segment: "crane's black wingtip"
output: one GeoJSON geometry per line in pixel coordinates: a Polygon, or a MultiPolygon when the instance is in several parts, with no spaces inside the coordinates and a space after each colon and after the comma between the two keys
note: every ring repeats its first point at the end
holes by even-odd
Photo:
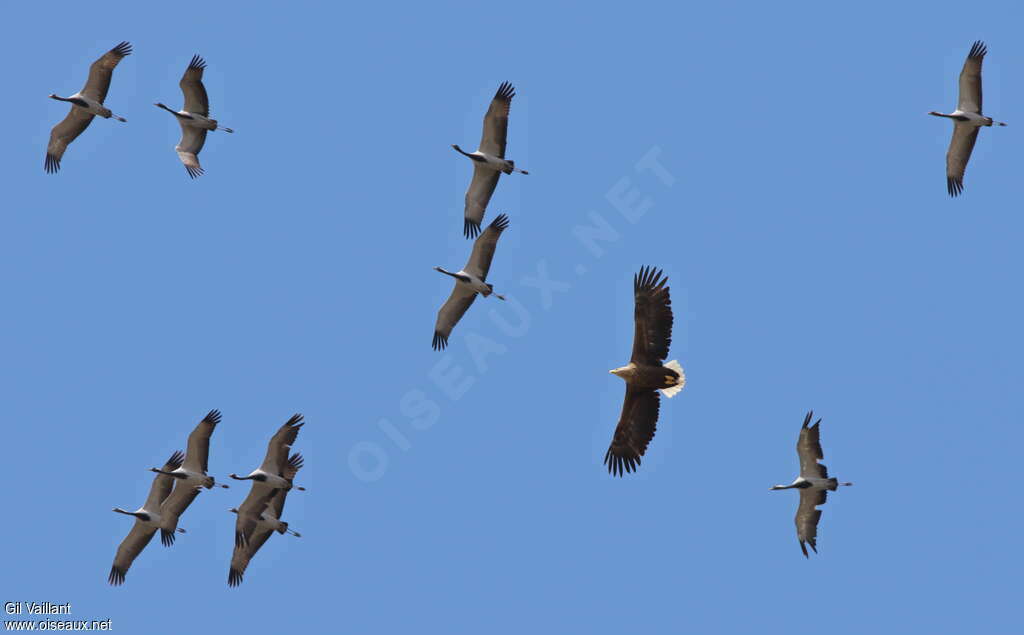
{"type": "Polygon", "coordinates": [[[438,351],[443,350],[447,347],[448,343],[448,337],[444,336],[437,332],[435,332],[433,336],[432,345],[433,350],[438,351]]]}
{"type": "Polygon", "coordinates": [[[175,542],[175,532],[161,529],[161,543],[166,547],[171,547],[175,542]]]}
{"type": "Polygon", "coordinates": [[[509,82],[505,80],[499,87],[495,95],[495,99],[499,99],[509,101],[515,96],[515,87],[509,82]]]}
{"type": "Polygon", "coordinates": [[[181,466],[184,460],[184,454],[180,450],[174,452],[168,459],[166,462],[167,465],[172,466],[176,469],[181,466]]]}
{"type": "Polygon", "coordinates": [[[962,180],[954,178],[947,178],[947,189],[949,196],[953,197],[957,197],[962,193],[963,189],[963,184],[962,180]]]}
{"type": "Polygon", "coordinates": [[[108,583],[113,586],[119,586],[124,583],[127,571],[119,569],[116,566],[112,566],[108,579],[108,583]]]}
{"type": "Polygon", "coordinates": [[[469,219],[464,219],[464,236],[468,239],[472,239],[479,235],[480,231],[481,231],[479,222],[469,219]]]}
{"type": "Polygon", "coordinates": [[[289,457],[287,462],[289,466],[296,471],[300,470],[304,465],[304,459],[301,453],[294,453],[289,457]]]}
{"type": "Polygon", "coordinates": [[[189,64],[188,69],[193,70],[201,70],[205,69],[206,65],[205,61],[200,55],[195,54],[189,64]]]}
{"type": "Polygon", "coordinates": [[[53,174],[57,173],[60,169],[60,159],[51,154],[47,153],[44,163],[44,171],[49,174],[53,174]]]}
{"type": "Polygon", "coordinates": [[[236,587],[242,583],[243,579],[243,573],[233,568],[229,570],[228,583],[229,587],[236,587]]]}
{"type": "Polygon", "coordinates": [[[195,179],[204,174],[204,169],[201,167],[194,167],[186,165],[185,168],[191,179],[195,179]]]}
{"type": "Polygon", "coordinates": [[[122,41],[110,51],[112,53],[121,57],[124,57],[131,54],[133,52],[133,48],[131,44],[127,41],[122,41]]]}
{"type": "Polygon", "coordinates": [[[980,40],[978,40],[973,43],[968,56],[970,58],[979,58],[984,57],[987,53],[987,48],[984,42],[980,40]]]}
{"type": "Polygon", "coordinates": [[[221,420],[221,415],[220,411],[216,409],[211,409],[213,410],[209,411],[202,421],[202,422],[212,424],[210,425],[216,426],[221,420]]]}
{"type": "Polygon", "coordinates": [[[494,228],[499,232],[504,231],[509,225],[509,220],[507,214],[501,213],[490,223],[490,227],[494,228]]]}

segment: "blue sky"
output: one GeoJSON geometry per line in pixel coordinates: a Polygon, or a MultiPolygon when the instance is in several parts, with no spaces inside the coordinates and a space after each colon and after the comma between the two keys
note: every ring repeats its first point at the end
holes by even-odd
{"type": "Polygon", "coordinates": [[[0,396],[4,407],[7,497],[0,600],[71,602],[75,619],[108,619],[119,632],[232,632],[319,627],[353,633],[444,632],[956,633],[1009,631],[1019,594],[1020,478],[1022,353],[1020,145],[1023,53],[1020,5],[1001,1],[953,19],[953,3],[697,3],[690,6],[434,2],[430,6],[218,3],[183,17],[165,6],[16,5],[7,12],[0,46],[8,60],[0,261],[5,310],[0,313],[0,396]],[[209,471],[220,479],[258,466],[271,433],[295,411],[308,420],[295,447],[307,457],[300,478],[310,491],[290,496],[285,517],[304,537],[274,536],[255,558],[240,589],[227,588],[235,507],[247,490],[239,485],[202,494],[181,521],[188,531],[171,550],[154,542],[137,559],[121,589],[105,584],[115,549],[132,522],[108,510],[142,505],[151,474],[211,407],[225,416],[213,439],[209,471]],[[687,389],[663,405],[657,434],[638,474],[611,479],[601,462],[622,406],[623,383],[606,372],[628,361],[632,337],[632,274],[647,263],[669,275],[676,320],[672,351],[688,373],[687,389]],[[471,248],[461,235],[463,196],[472,166],[448,146],[476,147],[487,102],[504,79],[516,84],[507,154],[531,174],[503,177],[486,215],[510,214],[489,278],[510,301],[477,300],[441,354],[429,348],[434,319],[452,284],[431,267],[461,268],[471,248]],[[943,161],[952,126],[924,113],[955,108],[957,73],[973,40],[986,40],[985,111],[1010,127],[981,131],[959,200],[946,195],[943,161]],[[831,497],[821,520],[817,557],[802,558],[793,530],[797,494],[767,490],[796,476],[795,438],[805,411],[821,415],[826,466],[853,486],[831,497]],[[69,148],[57,177],[42,172],[49,130],[68,110],[45,95],[77,92],[92,61],[122,39],[136,47],[115,72],[107,104],[129,123],[98,120],[69,148]],[[237,134],[211,134],[201,157],[207,175],[191,182],[173,151],[180,128],[154,101],[181,106],[178,79],[193,53],[204,55],[212,113],[237,134]],[[600,226],[605,236],[587,247],[577,228],[600,226]]]}

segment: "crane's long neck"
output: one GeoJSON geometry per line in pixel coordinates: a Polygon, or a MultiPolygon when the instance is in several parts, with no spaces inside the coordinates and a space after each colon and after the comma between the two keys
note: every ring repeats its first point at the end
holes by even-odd
{"type": "Polygon", "coordinates": [[[444,269],[445,268],[439,267],[435,267],[435,271],[445,274],[454,278],[457,280],[463,280],[463,277],[457,274],[444,269]]]}
{"type": "Polygon", "coordinates": [[[138,512],[133,512],[121,509],[122,508],[114,508],[112,511],[126,515],[132,516],[138,518],[142,518],[138,512]]]}
{"type": "Polygon", "coordinates": [[[453,143],[452,148],[454,149],[465,156],[472,158],[474,158],[471,154],[466,152],[460,148],[461,147],[453,143]]]}
{"type": "Polygon", "coordinates": [[[954,119],[957,118],[950,114],[941,113],[934,111],[932,111],[927,114],[934,116],[954,119]]]}
{"type": "Polygon", "coordinates": [[[185,116],[161,103],[156,103],[154,105],[169,112],[173,115],[179,118],[186,118],[185,116]]]}
{"type": "Polygon", "coordinates": [[[241,477],[233,473],[228,476],[229,477],[236,480],[253,480],[255,477],[255,475],[251,475],[243,477],[241,477]]]}

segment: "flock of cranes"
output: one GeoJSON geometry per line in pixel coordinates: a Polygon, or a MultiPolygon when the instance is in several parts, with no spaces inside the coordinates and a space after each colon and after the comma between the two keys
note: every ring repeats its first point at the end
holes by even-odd
{"type": "MultiPolygon", "coordinates": [[[[148,497],[142,507],[133,512],[117,508],[112,511],[136,517],[135,524],[119,545],[107,581],[114,586],[122,585],[131,566],[159,529],[164,547],[173,546],[177,533],[187,533],[177,525],[180,518],[204,488],[228,487],[207,474],[210,440],[221,418],[219,411],[213,409],[197,425],[188,437],[186,452],[175,451],[161,467],[150,468],[155,474],[148,497]]],[[[240,506],[229,510],[237,515],[233,552],[228,578],[229,587],[239,585],[250,560],[274,532],[301,536],[281,520],[285,499],[289,491],[306,489],[294,485],[294,477],[304,464],[301,454],[288,454],[303,424],[302,414],[295,414],[283,425],[270,440],[265,458],[261,465],[247,476],[229,475],[232,479],[253,481],[250,492],[240,506]]]]}
{"type": "MultiPolygon", "coordinates": [[[[629,364],[609,371],[627,382],[622,410],[604,461],[610,474],[620,476],[635,471],[654,436],[660,409],[660,393],[670,398],[679,393],[687,382],[682,366],[675,360],[665,363],[671,343],[673,318],[667,278],[659,268],[643,267],[634,277],[634,339],[629,364]]],[[[509,112],[516,89],[506,81],[500,85],[485,114],[479,149],[471,153],[453,144],[452,148],[473,161],[473,176],[465,195],[464,236],[475,239],[468,262],[457,273],[435,266],[435,270],[454,279],[453,291],[438,313],[431,345],[435,350],[446,349],[452,330],[479,295],[505,300],[487,280],[499,239],[510,224],[507,214],[500,214],[481,232],[481,224],[501,174],[527,173],[506,157],[509,112]]],[[[180,532],[179,519],[204,488],[226,487],[207,474],[210,439],[221,417],[214,409],[189,434],[186,453],[174,452],[160,468],[150,468],[156,474],[145,503],[135,512],[114,508],[115,512],[135,517],[135,524],[119,546],[108,579],[111,585],[121,585],[131,565],[159,529],[163,546],[171,547],[180,532]]],[[[282,518],[287,493],[296,488],[294,478],[303,465],[302,455],[289,452],[304,424],[297,413],[272,436],[263,464],[246,476],[230,474],[230,479],[251,481],[250,493],[240,505],[229,510],[237,515],[228,585],[239,586],[251,559],[273,533],[299,535],[282,518]]],[[[981,41],[973,43],[960,75],[958,107],[951,113],[928,113],[953,120],[954,129],[946,160],[948,194],[955,197],[962,193],[964,172],[981,127],[1006,125],[982,114],[981,66],[987,50],[981,41]]],[[[806,558],[808,545],[816,552],[817,527],[828,492],[853,484],[828,477],[820,441],[820,419],[810,425],[814,412],[807,412],[797,440],[800,474],[790,485],[773,485],[772,490],[799,489],[800,499],[795,519],[798,543],[806,558]]],[[[68,145],[87,128],[95,116],[126,122],[104,105],[114,69],[133,49],[123,41],[91,65],[85,88],[69,97],[49,96],[72,105],[67,117],[53,128],[44,165],[47,173],[57,172],[68,145]]],[[[192,58],[179,84],[185,103],[179,112],[159,102],[154,105],[175,115],[183,134],[175,150],[191,178],[204,174],[198,158],[208,131],[234,132],[210,118],[208,96],[201,80],[206,63],[198,54],[192,58]]]]}
{"type": "MultiPolygon", "coordinates": [[[[121,42],[91,65],[88,78],[82,90],[66,98],[51,94],[49,98],[70,103],[71,107],[67,116],[52,129],[43,168],[48,173],[59,172],[62,158],[67,148],[90,124],[95,116],[126,122],[125,118],[115,115],[104,104],[111,82],[113,71],[123,58],[133,53],[129,42],[121,42]]],[[[201,78],[207,63],[198,55],[194,55],[179,84],[184,97],[183,110],[176,111],[159,102],[154,105],[166,110],[175,116],[182,129],[182,137],[175,149],[189,176],[193,179],[205,173],[198,160],[198,154],[204,146],[207,132],[218,130],[233,133],[232,129],[220,126],[216,120],[209,118],[209,100],[201,78]]]]}

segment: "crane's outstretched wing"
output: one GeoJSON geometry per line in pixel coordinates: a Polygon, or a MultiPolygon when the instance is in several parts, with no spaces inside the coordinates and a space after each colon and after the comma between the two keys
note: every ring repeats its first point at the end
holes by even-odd
{"type": "Polygon", "coordinates": [[[490,224],[486,230],[476,239],[469,259],[463,271],[486,281],[498,240],[503,232],[509,225],[507,214],[500,214],[490,224]]]}
{"type": "Polygon", "coordinates": [[[164,501],[160,508],[161,524],[161,543],[166,547],[172,546],[175,541],[177,527],[180,517],[200,493],[201,488],[197,486],[185,485],[179,482],[175,486],[174,490],[164,501]]]}
{"type": "Polygon", "coordinates": [[[89,75],[84,88],[80,91],[82,95],[103,103],[108,92],[113,70],[123,58],[132,53],[132,45],[127,42],[122,42],[102,56],[90,66],[89,75]]]}
{"type": "Polygon", "coordinates": [[[289,450],[297,438],[300,429],[304,424],[302,414],[296,413],[285,422],[274,435],[268,443],[268,449],[260,469],[266,472],[280,475],[287,463],[289,450]]]}
{"type": "Polygon", "coordinates": [[[201,166],[197,156],[204,146],[208,130],[185,125],[178,121],[182,129],[182,136],[175,149],[189,176],[194,179],[204,174],[204,170],[201,166]]]}
{"type": "Polygon", "coordinates": [[[55,173],[59,171],[61,159],[69,144],[77,138],[90,124],[96,116],[82,109],[72,106],[67,116],[60,122],[52,128],[44,164],[45,173],[55,173]]]}
{"type": "Polygon", "coordinates": [[[969,160],[979,133],[979,127],[954,121],[953,133],[946,157],[947,171],[947,190],[950,196],[957,197],[963,190],[963,180],[967,164],[969,160]]]}
{"type": "Polygon", "coordinates": [[[114,586],[118,586],[124,583],[127,572],[135,559],[148,544],[151,540],[156,531],[156,526],[146,525],[137,519],[135,524],[119,546],[108,577],[108,583],[114,586]]]}
{"type": "Polygon", "coordinates": [[[805,557],[809,557],[806,545],[810,545],[812,550],[817,554],[816,547],[817,526],[822,512],[816,506],[823,504],[827,501],[827,491],[808,488],[800,490],[800,502],[794,519],[799,543],[805,557]]]}
{"type": "Polygon", "coordinates": [[[195,54],[178,85],[184,94],[184,104],[183,108],[186,112],[198,114],[209,118],[209,105],[208,96],[202,81],[203,71],[207,65],[201,56],[195,54]]]}
{"type": "Polygon", "coordinates": [[[982,113],[982,81],[981,76],[983,60],[987,52],[985,44],[980,41],[975,41],[972,46],[963,66],[959,79],[958,110],[965,112],[982,113]]]}
{"type": "Polygon", "coordinates": [[[486,208],[494,192],[502,172],[483,166],[474,162],[474,173],[469,187],[466,192],[465,199],[464,224],[464,235],[468,238],[476,237],[480,231],[480,226],[484,217],[486,208]]]}
{"type": "Polygon", "coordinates": [[[489,155],[504,158],[505,156],[508,122],[511,101],[515,94],[515,88],[508,82],[503,82],[499,87],[489,106],[488,110],[484,117],[482,137],[479,147],[480,151],[489,155]]]}
{"type": "Polygon", "coordinates": [[[465,313],[478,294],[467,286],[456,283],[450,296],[438,312],[432,343],[433,350],[442,350],[447,347],[449,335],[454,327],[465,313]]]}
{"type": "Polygon", "coordinates": [[[820,417],[813,425],[808,426],[813,416],[813,411],[809,411],[806,416],[801,428],[796,448],[800,463],[800,476],[805,479],[820,478],[828,478],[826,467],[818,462],[823,456],[820,440],[820,417]]]}
{"type": "Polygon", "coordinates": [[[209,446],[212,433],[221,419],[221,413],[217,410],[210,410],[190,434],[188,438],[184,467],[189,470],[206,473],[208,469],[209,446]]]}

